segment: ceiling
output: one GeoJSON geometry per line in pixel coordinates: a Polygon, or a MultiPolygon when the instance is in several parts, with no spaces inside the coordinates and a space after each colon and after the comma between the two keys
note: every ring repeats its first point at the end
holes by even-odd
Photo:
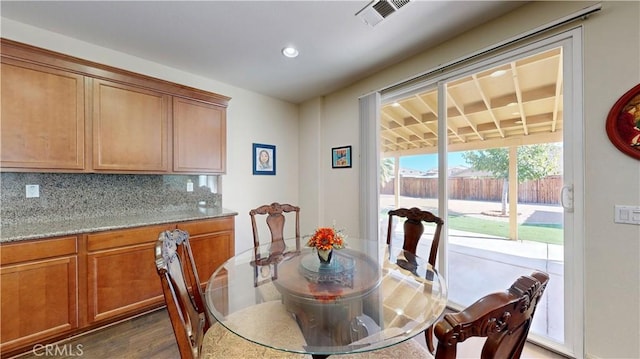
{"type": "Polygon", "coordinates": [[[402,60],[443,42],[526,3],[519,1],[412,1],[396,11],[373,28],[354,15],[368,5],[369,1],[79,1],[4,1],[0,3],[2,17],[30,25],[195,74],[294,103],[330,93],[402,60]],[[301,55],[294,59],[285,58],[280,51],[286,45],[296,45],[301,55]]]}
{"type": "MultiPolygon", "coordinates": [[[[521,145],[561,141],[563,123],[562,98],[563,87],[562,78],[562,52],[560,47],[531,56],[518,59],[448,82],[446,94],[447,150],[457,151],[506,146],[510,144],[521,145]],[[497,70],[502,70],[499,76],[492,76],[497,70]]],[[[381,110],[381,146],[384,156],[436,153],[438,149],[438,101],[437,90],[432,87],[399,98],[384,104],[381,110]]]]}

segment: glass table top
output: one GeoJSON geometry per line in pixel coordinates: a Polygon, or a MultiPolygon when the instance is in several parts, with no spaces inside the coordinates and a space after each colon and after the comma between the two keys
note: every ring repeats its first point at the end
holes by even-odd
{"type": "Polygon", "coordinates": [[[291,239],[274,244],[269,243],[237,254],[217,269],[209,279],[205,293],[207,309],[220,324],[243,338],[267,347],[290,352],[312,354],[319,357],[334,354],[364,352],[397,344],[422,332],[441,317],[447,301],[446,281],[425,260],[403,250],[375,242],[349,238],[347,248],[334,250],[330,265],[321,265],[315,250],[303,245],[307,241],[291,239]]]}

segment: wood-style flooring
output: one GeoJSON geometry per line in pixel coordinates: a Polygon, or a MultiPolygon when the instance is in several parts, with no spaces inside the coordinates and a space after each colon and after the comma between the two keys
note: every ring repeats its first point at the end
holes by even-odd
{"type": "MultiPolygon", "coordinates": [[[[58,358],[71,359],[85,358],[96,359],[176,359],[180,358],[171,324],[167,311],[163,308],[137,317],[66,340],[57,344],[60,351],[67,350],[66,355],[46,355],[42,351],[36,352],[30,351],[13,358],[26,359],[58,358]]],[[[528,343],[525,347],[521,359],[567,359],[533,344],[528,343]]],[[[459,359],[472,359],[473,356],[465,355],[459,352],[459,359]]],[[[421,340],[424,346],[424,335],[419,335],[415,338],[421,340]]],[[[361,359],[367,359],[367,355],[363,354],[361,359]]],[[[473,353],[479,352],[473,348],[473,353]]]]}
{"type": "Polygon", "coordinates": [[[97,359],[179,359],[180,357],[176,341],[167,311],[163,308],[143,315],[66,340],[57,344],[60,348],[58,353],[67,350],[66,355],[48,355],[41,350],[35,353],[30,351],[14,358],[27,359],[57,358],[72,359],[84,358],[97,359]]]}

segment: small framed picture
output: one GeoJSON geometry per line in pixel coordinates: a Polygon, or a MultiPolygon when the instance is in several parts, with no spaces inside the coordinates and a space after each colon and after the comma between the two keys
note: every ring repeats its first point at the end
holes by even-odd
{"type": "Polygon", "coordinates": [[[340,147],[336,147],[332,148],[332,168],[352,168],[352,153],[351,155],[352,147],[350,146],[344,146],[340,147]]]}
{"type": "Polygon", "coordinates": [[[253,143],[253,175],[276,175],[276,149],[275,145],[271,145],[263,144],[253,143]]]}

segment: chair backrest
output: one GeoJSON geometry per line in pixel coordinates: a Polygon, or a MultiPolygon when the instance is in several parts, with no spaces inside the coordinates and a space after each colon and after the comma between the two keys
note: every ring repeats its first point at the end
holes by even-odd
{"type": "Polygon", "coordinates": [[[424,232],[424,222],[437,224],[436,226],[430,251],[428,262],[435,267],[435,262],[441,234],[441,232],[444,221],[430,212],[414,207],[409,209],[405,208],[399,208],[388,212],[387,245],[391,244],[391,240],[393,229],[393,217],[407,218],[404,224],[404,238],[403,249],[416,255],[417,246],[420,239],[424,232]]]}
{"type": "Polygon", "coordinates": [[[457,345],[471,337],[487,337],[482,349],[480,359],[516,359],[520,358],[531,324],[538,303],[548,283],[549,277],[545,272],[535,272],[531,275],[519,277],[507,291],[490,294],[484,297],[462,311],[454,314],[446,314],[435,326],[435,336],[439,339],[435,359],[452,359],[456,357],[457,345]]]}
{"type": "Polygon", "coordinates": [[[267,215],[266,222],[271,234],[271,241],[274,242],[282,241],[284,238],[285,213],[295,213],[295,237],[298,243],[300,238],[299,217],[300,208],[289,204],[282,204],[275,202],[269,205],[264,205],[250,211],[251,220],[253,231],[254,247],[258,247],[260,244],[258,232],[258,227],[256,221],[256,215],[267,215]]]}
{"type": "Polygon", "coordinates": [[[203,337],[210,324],[205,313],[203,294],[189,242],[189,236],[187,232],[177,229],[172,231],[165,231],[161,232],[155,246],[155,259],[157,271],[160,277],[167,308],[182,359],[189,358],[199,358],[203,337]]]}

